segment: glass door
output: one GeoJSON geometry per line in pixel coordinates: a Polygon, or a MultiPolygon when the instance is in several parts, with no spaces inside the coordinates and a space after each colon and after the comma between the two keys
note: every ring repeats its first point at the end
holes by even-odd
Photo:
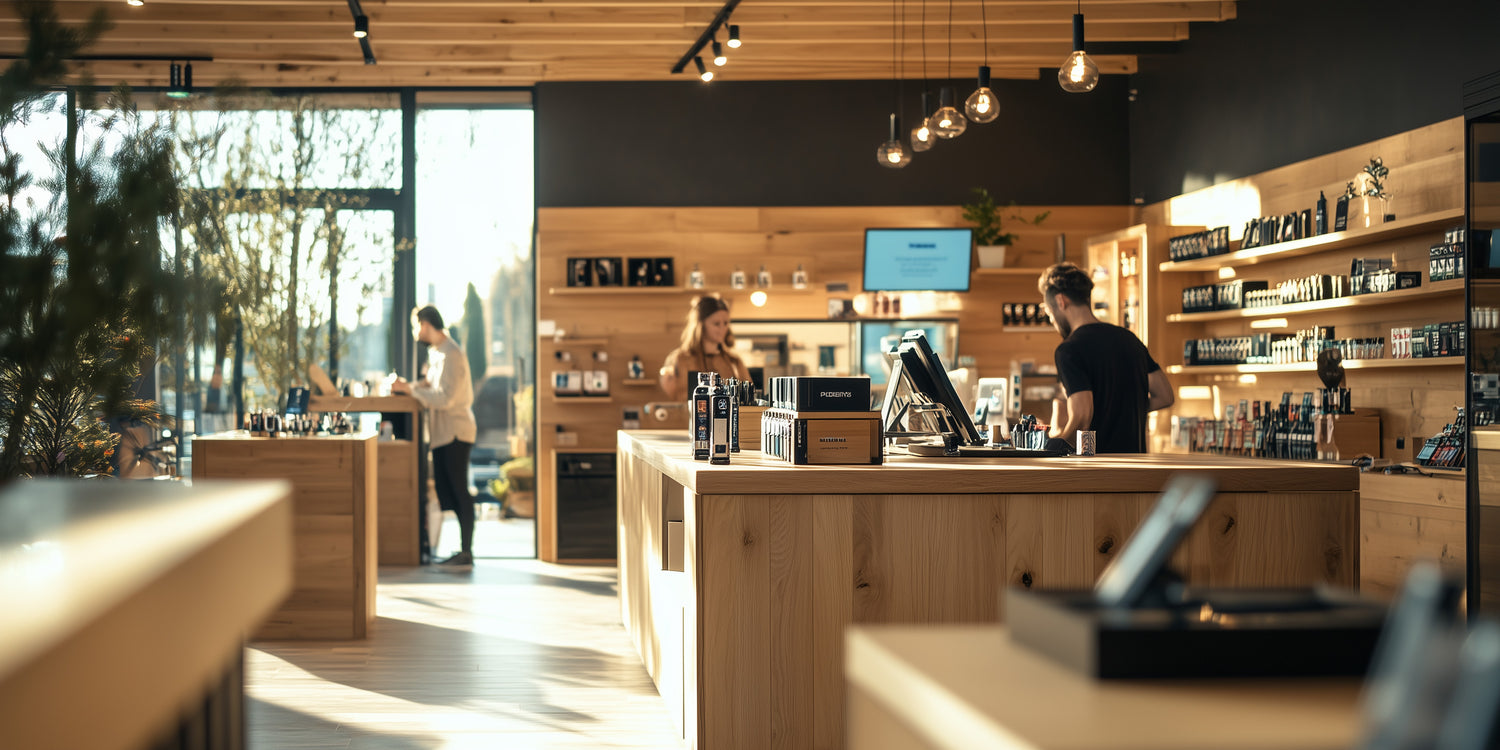
{"type": "Polygon", "coordinates": [[[1469,342],[1466,355],[1470,384],[1467,407],[1469,431],[1468,452],[1468,610],[1471,617],[1480,614],[1493,617],[1500,612],[1500,247],[1491,237],[1500,225],[1500,71],[1465,85],[1467,124],[1466,142],[1467,236],[1459,239],[1466,241],[1468,271],[1468,320],[1469,342]]]}

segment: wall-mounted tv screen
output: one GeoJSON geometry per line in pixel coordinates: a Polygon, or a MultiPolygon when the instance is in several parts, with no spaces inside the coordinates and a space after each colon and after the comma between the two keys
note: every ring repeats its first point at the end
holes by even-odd
{"type": "Polygon", "coordinates": [[[972,230],[967,228],[871,229],[866,230],[864,260],[863,291],[968,291],[970,286],[972,230]]]}

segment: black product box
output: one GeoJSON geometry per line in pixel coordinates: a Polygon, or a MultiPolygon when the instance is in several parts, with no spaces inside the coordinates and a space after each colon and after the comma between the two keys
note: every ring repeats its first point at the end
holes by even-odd
{"type": "Polygon", "coordinates": [[[1297,589],[1189,589],[1186,603],[1157,608],[1109,609],[1098,607],[1093,591],[1033,591],[1012,587],[1005,592],[1004,609],[1011,639],[1084,676],[1101,679],[1241,677],[1363,676],[1368,668],[1387,614],[1385,606],[1348,591],[1320,587],[1297,589]]]}
{"type": "Polygon", "coordinates": [[[1246,291],[1263,291],[1269,289],[1269,283],[1265,281],[1235,280],[1229,282],[1219,283],[1214,286],[1214,310],[1243,309],[1246,291]]]}
{"type": "Polygon", "coordinates": [[[1185,288],[1182,293],[1183,307],[1183,313],[1190,313],[1211,311],[1215,309],[1215,285],[1204,285],[1185,288]]]}
{"type": "Polygon", "coordinates": [[[871,407],[871,382],[868,376],[837,377],[820,376],[774,377],[771,386],[771,407],[801,412],[860,412],[869,411],[871,407]]]}
{"type": "Polygon", "coordinates": [[[1450,356],[1453,349],[1453,323],[1442,323],[1438,324],[1439,336],[1439,341],[1438,356],[1450,356]]]}
{"type": "Polygon", "coordinates": [[[653,286],[655,271],[653,258],[629,258],[627,262],[627,268],[626,285],[632,287],[644,287],[653,286]]]}
{"type": "Polygon", "coordinates": [[[1189,366],[1198,364],[1198,341],[1193,339],[1189,339],[1184,342],[1183,364],[1189,366]]]}
{"type": "Polygon", "coordinates": [[[1422,276],[1420,272],[1397,272],[1395,289],[1417,288],[1421,286],[1422,282],[1422,276]]]}

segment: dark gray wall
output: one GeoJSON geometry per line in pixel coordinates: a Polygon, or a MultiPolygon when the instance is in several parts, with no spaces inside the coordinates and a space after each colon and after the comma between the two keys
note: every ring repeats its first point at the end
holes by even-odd
{"type": "MultiPolygon", "coordinates": [[[[891,82],[715,82],[706,86],[690,76],[672,83],[542,83],[536,89],[537,202],[540,207],[647,206],[954,205],[967,198],[971,187],[986,186],[1000,200],[1024,204],[1119,205],[1129,202],[1126,79],[1109,76],[1088,96],[1063,93],[1047,70],[1039,81],[997,81],[994,86],[1002,102],[1001,118],[916,156],[912,165],[897,171],[877,166],[875,151],[886,135],[895,92],[891,82]]],[[[908,116],[916,115],[919,84],[907,83],[908,116]]],[[[955,83],[960,104],[976,84],[967,79],[955,83]]]]}
{"type": "Polygon", "coordinates": [[[1312,0],[1249,0],[1238,3],[1238,19],[1226,23],[1196,24],[1177,54],[1144,58],[1130,85],[1139,92],[1130,112],[1131,196],[1154,203],[1196,188],[1256,173],[1461,115],[1462,82],[1500,68],[1500,3],[1495,0],[1366,0],[1357,4],[1312,0]]]}

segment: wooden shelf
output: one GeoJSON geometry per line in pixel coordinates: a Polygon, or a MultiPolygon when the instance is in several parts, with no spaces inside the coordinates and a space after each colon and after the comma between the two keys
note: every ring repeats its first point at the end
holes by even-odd
{"type": "Polygon", "coordinates": [[[1462,298],[1465,286],[1463,278],[1428,283],[1424,286],[1373,294],[1350,296],[1332,299],[1255,308],[1191,313],[1176,313],[1167,316],[1167,322],[1191,322],[1243,318],[1263,318],[1353,307],[1394,304],[1416,299],[1438,298],[1452,296],[1462,298]]]}
{"type": "Polygon", "coordinates": [[[659,382],[655,379],[624,379],[615,382],[615,384],[630,387],[636,387],[655,386],[659,382]]]}
{"type": "Polygon", "coordinates": [[[542,342],[551,344],[558,347],[571,346],[605,346],[610,343],[609,339],[604,337],[586,338],[566,338],[561,340],[557,340],[550,337],[540,337],[542,342]]]}
{"type": "Polygon", "coordinates": [[[553,395],[549,398],[552,403],[565,404],[604,404],[613,402],[613,396],[565,396],[553,395]]]}
{"type": "Polygon", "coordinates": [[[973,275],[978,276],[1024,276],[1039,277],[1042,272],[1047,269],[1041,267],[1004,267],[1000,268],[978,268],[973,270],[973,275]]]}
{"type": "Polygon", "coordinates": [[[1184,261],[1161,262],[1159,269],[1164,272],[1190,272],[1213,271],[1221,267],[1237,267],[1308,255],[1431,231],[1465,220],[1462,208],[1421,215],[1384,224],[1377,227],[1346,230],[1293,241],[1240,250],[1226,254],[1184,261]]]}
{"type": "Polygon", "coordinates": [[[1002,332],[1009,333],[1057,333],[1056,329],[1050,325],[1034,325],[1030,326],[1005,326],[1001,328],[1002,332]]]}
{"type": "Polygon", "coordinates": [[[680,286],[662,287],[638,287],[611,286],[607,287],[550,287],[547,294],[555,296],[578,296],[628,294],[678,294],[686,292],[698,292],[705,291],[680,286]]]}
{"type": "MultiPolygon", "coordinates": [[[[1315,361],[1286,364],[1201,365],[1197,366],[1170,365],[1166,370],[1172,374],[1216,374],[1249,373],[1313,372],[1318,368],[1315,361]]],[[[1415,367],[1464,366],[1464,356],[1394,359],[1343,360],[1344,369],[1370,369],[1415,367]]]]}

